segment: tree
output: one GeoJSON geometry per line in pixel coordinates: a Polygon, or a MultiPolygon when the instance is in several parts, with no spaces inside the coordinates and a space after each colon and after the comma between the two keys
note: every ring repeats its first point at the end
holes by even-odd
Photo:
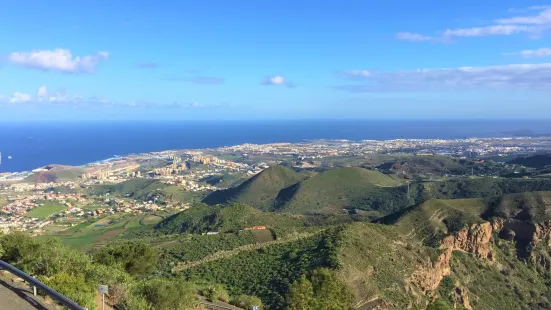
{"type": "Polygon", "coordinates": [[[163,278],[156,278],[143,282],[142,284],[138,289],[138,293],[145,297],[146,301],[150,304],[151,308],[158,310],[185,310],[192,309],[197,306],[197,301],[196,292],[194,288],[191,284],[180,279],[175,279],[171,280],[163,278]]]}
{"type": "Polygon", "coordinates": [[[141,278],[150,275],[154,270],[158,261],[158,253],[150,245],[140,242],[132,241],[128,241],[107,246],[99,250],[94,256],[94,260],[99,263],[110,266],[121,264],[128,273],[137,278],[141,278]]]}
{"type": "Polygon", "coordinates": [[[427,310],[451,310],[452,308],[445,302],[441,299],[439,298],[435,300],[428,305],[427,310]]]}
{"type": "Polygon", "coordinates": [[[346,285],[339,279],[334,271],[326,268],[321,268],[313,271],[310,277],[315,297],[318,307],[317,309],[348,309],[350,304],[353,302],[353,295],[346,285]]]}
{"type": "Polygon", "coordinates": [[[316,303],[314,299],[314,293],[312,283],[307,279],[305,275],[302,275],[299,280],[294,283],[290,286],[290,292],[288,298],[288,309],[293,310],[304,310],[315,309],[316,303]]]}

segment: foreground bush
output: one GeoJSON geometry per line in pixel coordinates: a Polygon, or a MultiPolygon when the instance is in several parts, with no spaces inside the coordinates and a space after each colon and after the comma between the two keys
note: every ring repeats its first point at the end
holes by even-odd
{"type": "Polygon", "coordinates": [[[141,242],[130,241],[126,242],[121,242],[106,246],[102,248],[94,254],[94,260],[99,263],[109,266],[120,265],[131,275],[137,278],[142,278],[149,275],[154,271],[158,261],[158,253],[149,245],[141,242]]]}
{"type": "MultiPolygon", "coordinates": [[[[104,284],[111,286],[119,285],[119,295],[125,296],[127,288],[132,279],[122,268],[115,266],[110,267],[98,264],[93,264],[90,258],[87,254],[68,249],[55,240],[40,241],[22,233],[15,233],[0,236],[0,246],[3,250],[0,254],[1,259],[39,279],[49,286],[80,305],[92,309],[96,308],[95,301],[97,285],[104,284]]],[[[123,302],[119,298],[118,302],[123,302]]]]}
{"type": "Polygon", "coordinates": [[[261,300],[258,297],[254,296],[243,295],[239,295],[239,296],[232,297],[230,301],[230,304],[234,305],[234,306],[242,308],[246,310],[252,310],[255,305],[259,308],[257,309],[263,309],[261,300]]]}
{"type": "Polygon", "coordinates": [[[135,289],[135,294],[143,296],[148,305],[153,309],[158,310],[188,310],[198,305],[198,300],[195,287],[188,282],[178,279],[155,278],[150,280],[141,282],[135,289]]]}

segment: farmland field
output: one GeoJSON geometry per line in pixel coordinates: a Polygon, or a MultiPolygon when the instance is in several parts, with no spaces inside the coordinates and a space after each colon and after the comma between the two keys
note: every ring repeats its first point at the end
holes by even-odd
{"type": "Polygon", "coordinates": [[[64,244],[70,247],[85,250],[104,245],[118,238],[127,232],[143,230],[149,230],[166,216],[170,214],[169,212],[161,211],[157,213],[137,214],[118,213],[92,219],[69,228],[63,231],[59,231],[41,236],[39,238],[49,238],[53,237],[58,239],[64,244]]]}
{"type": "Polygon", "coordinates": [[[63,205],[57,202],[53,202],[47,201],[42,205],[35,208],[25,214],[28,217],[35,218],[39,218],[43,219],[48,217],[56,213],[66,209],[66,206],[63,205]]]}

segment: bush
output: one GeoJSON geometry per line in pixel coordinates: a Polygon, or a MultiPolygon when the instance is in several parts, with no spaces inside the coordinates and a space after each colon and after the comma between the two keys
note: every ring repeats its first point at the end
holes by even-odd
{"type": "Polygon", "coordinates": [[[228,302],[230,298],[229,299],[229,295],[227,291],[223,286],[219,285],[211,285],[206,288],[206,289],[202,290],[202,294],[210,301],[213,302],[218,300],[224,302],[228,302]]]}
{"type": "Polygon", "coordinates": [[[94,256],[94,260],[99,263],[108,266],[113,266],[119,264],[131,275],[135,277],[140,278],[150,275],[154,270],[158,261],[158,253],[149,245],[141,242],[131,241],[118,243],[101,248],[94,256]]]}
{"type": "Polygon", "coordinates": [[[252,310],[255,305],[259,308],[257,309],[263,309],[261,300],[257,297],[255,296],[241,295],[237,295],[239,296],[232,297],[230,301],[230,304],[244,309],[247,310],[252,310]]]}
{"type": "Polygon", "coordinates": [[[136,289],[135,293],[143,296],[151,309],[160,310],[186,310],[195,307],[198,303],[195,288],[189,283],[179,279],[171,279],[156,278],[142,282],[136,289]]]}
{"type": "Polygon", "coordinates": [[[346,285],[339,279],[334,271],[326,268],[321,268],[313,271],[308,280],[304,275],[290,287],[290,293],[287,300],[288,304],[288,309],[343,309],[341,310],[349,309],[353,302],[354,296],[346,285]]]}
{"type": "Polygon", "coordinates": [[[95,300],[95,293],[96,287],[87,281],[82,274],[76,275],[70,275],[66,273],[61,273],[48,277],[40,277],[40,280],[47,285],[53,288],[60,293],[75,302],[81,306],[93,309],[96,307],[95,300]]]}
{"type": "Polygon", "coordinates": [[[452,310],[452,308],[445,302],[441,299],[436,299],[428,305],[427,310],[452,310]]]}

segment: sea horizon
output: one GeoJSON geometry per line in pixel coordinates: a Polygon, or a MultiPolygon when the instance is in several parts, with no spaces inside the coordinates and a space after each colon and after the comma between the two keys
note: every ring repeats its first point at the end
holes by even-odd
{"type": "Polygon", "coordinates": [[[114,120],[14,121],[0,123],[0,151],[3,157],[0,172],[27,171],[50,164],[72,165],[77,166],[110,158],[116,155],[122,156],[134,153],[144,153],[167,150],[213,148],[248,143],[261,144],[283,142],[294,143],[315,140],[339,140],[343,139],[352,141],[369,140],[413,139],[451,139],[501,137],[512,136],[513,131],[539,135],[551,134],[551,122],[544,120],[522,119],[514,120],[408,120],[311,119],[294,120],[199,120],[177,121],[114,120]]]}

